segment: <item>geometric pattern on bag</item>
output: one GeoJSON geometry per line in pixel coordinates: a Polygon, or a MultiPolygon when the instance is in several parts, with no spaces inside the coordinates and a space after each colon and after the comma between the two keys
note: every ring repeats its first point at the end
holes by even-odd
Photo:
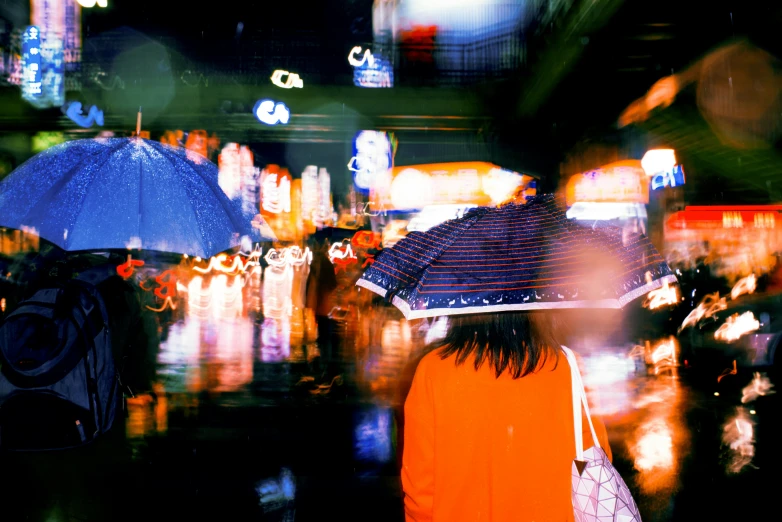
{"type": "Polygon", "coordinates": [[[572,499],[576,522],[640,522],[641,518],[636,505],[627,486],[613,467],[603,450],[594,446],[584,452],[585,467],[580,476],[575,461],[572,465],[572,499]]]}
{"type": "Polygon", "coordinates": [[[566,347],[562,347],[571,369],[571,380],[576,448],[576,457],[571,466],[571,477],[572,483],[571,494],[575,520],[579,522],[641,522],[640,514],[629,489],[602,449],[593,426],[583,382],[573,352],[566,347]],[[595,445],[586,450],[583,449],[582,408],[588,421],[592,437],[595,445]]]}

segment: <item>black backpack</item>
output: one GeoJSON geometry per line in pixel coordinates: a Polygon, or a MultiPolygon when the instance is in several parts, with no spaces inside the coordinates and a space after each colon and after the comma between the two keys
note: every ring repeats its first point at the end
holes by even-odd
{"type": "Polygon", "coordinates": [[[107,309],[95,285],[112,276],[112,267],[100,267],[83,273],[63,285],[38,290],[32,297],[22,302],[0,325],[0,450],[40,450],[68,448],[88,443],[111,428],[122,396],[113,358],[107,309]]]}

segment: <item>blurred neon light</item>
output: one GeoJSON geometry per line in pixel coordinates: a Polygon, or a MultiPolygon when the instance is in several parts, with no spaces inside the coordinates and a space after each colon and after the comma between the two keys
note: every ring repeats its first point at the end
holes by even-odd
{"type": "Polygon", "coordinates": [[[43,95],[42,84],[41,36],[38,26],[28,26],[22,36],[22,69],[23,79],[22,90],[24,99],[39,98],[43,95]]]}
{"type": "Polygon", "coordinates": [[[162,312],[169,308],[176,311],[177,307],[173,301],[171,297],[166,297],[163,305],[159,308],[154,308],[147,305],[145,307],[151,311],[158,312],[162,312]]]}
{"type": "Polygon", "coordinates": [[[355,57],[361,53],[361,46],[354,46],[351,50],[348,56],[348,61],[352,66],[357,67],[363,66],[366,61],[370,67],[374,66],[375,60],[369,48],[364,51],[362,59],[360,61],[355,57]]]}
{"type": "Polygon", "coordinates": [[[744,228],[745,224],[753,223],[754,228],[776,228],[776,221],[782,218],[780,214],[782,206],[778,205],[748,205],[746,206],[688,206],[682,211],[676,212],[669,217],[665,226],[672,229],[709,229],[732,228],[744,228]]]}
{"type": "Polygon", "coordinates": [[[142,260],[138,260],[132,259],[131,255],[128,255],[127,261],[121,265],[117,266],[116,270],[119,275],[125,279],[129,279],[133,275],[134,271],[134,267],[144,266],[145,262],[142,260]]]}
{"type": "Polygon", "coordinates": [[[154,294],[161,299],[170,299],[172,295],[176,297],[177,289],[177,280],[175,272],[173,270],[169,269],[158,275],[155,279],[159,286],[154,290],[154,294]]]}
{"type": "Polygon", "coordinates": [[[742,397],[741,402],[743,403],[752,402],[760,396],[770,395],[775,393],[772,389],[774,386],[766,375],[755,371],[753,379],[749,385],[742,389],[742,397]]]}
{"type": "Polygon", "coordinates": [[[675,151],[672,149],[654,149],[646,152],[641,161],[641,165],[643,169],[648,176],[652,176],[656,174],[668,171],[673,170],[676,165],[676,160],[675,151]]]}
{"type": "Polygon", "coordinates": [[[290,110],[283,102],[275,102],[269,99],[258,100],[254,107],[253,112],[258,120],[266,125],[287,124],[290,118],[290,110]]]}
{"type": "Polygon", "coordinates": [[[393,68],[387,60],[379,56],[374,58],[374,63],[366,62],[362,65],[354,68],[354,75],[353,82],[355,86],[365,88],[389,88],[393,87],[393,68]]]}
{"type": "Polygon", "coordinates": [[[82,7],[89,8],[95,7],[97,5],[98,7],[105,8],[107,7],[107,0],[76,0],[82,7]]]}
{"type": "Polygon", "coordinates": [[[278,173],[267,173],[264,177],[262,182],[261,195],[262,200],[261,205],[264,211],[274,214],[291,211],[291,181],[289,177],[283,174],[278,177],[278,173]]]}
{"type": "Polygon", "coordinates": [[[275,70],[271,76],[271,80],[273,84],[279,87],[287,89],[296,88],[303,88],[303,81],[298,74],[289,72],[284,70],[275,70]],[[287,75],[287,79],[283,84],[282,77],[287,75]]]}
{"type": "Polygon", "coordinates": [[[82,105],[79,101],[68,102],[65,113],[73,122],[82,127],[89,128],[94,124],[100,126],[104,126],[104,113],[95,106],[91,106],[87,114],[83,114],[82,109],[82,105]]]}
{"type": "Polygon", "coordinates": [[[363,130],[356,134],[353,141],[353,156],[346,167],[354,173],[354,182],[359,189],[366,192],[371,188],[376,176],[386,172],[392,165],[392,148],[391,141],[386,132],[380,131],[363,130]]]}
{"type": "Polygon", "coordinates": [[[744,294],[751,294],[755,292],[756,286],[756,278],[754,274],[750,274],[750,275],[738,281],[734,286],[731,291],[731,299],[735,300],[740,296],[744,294]]]}
{"type": "Polygon", "coordinates": [[[566,200],[568,207],[578,202],[619,202],[648,204],[649,200],[649,184],[639,161],[627,160],[612,163],[594,170],[571,176],[566,185],[566,200]]]}
{"type": "Polygon", "coordinates": [[[725,321],[714,334],[715,339],[729,342],[734,341],[747,334],[760,329],[760,324],[751,311],[741,314],[735,314],[729,317],[725,321]]]}
{"type": "Polygon", "coordinates": [[[683,169],[681,165],[677,165],[671,169],[665,171],[665,172],[654,175],[651,180],[651,186],[652,190],[655,190],[666,187],[677,187],[685,184],[685,177],[683,169]]]}
{"type": "Polygon", "coordinates": [[[223,264],[229,257],[225,254],[220,254],[211,258],[207,267],[205,268],[193,266],[193,270],[200,273],[205,274],[209,273],[213,271],[228,274],[245,273],[248,267],[256,266],[260,263],[256,259],[261,255],[259,250],[257,256],[253,255],[243,262],[240,256],[233,257],[231,265],[223,264]]]}
{"type": "Polygon", "coordinates": [[[714,315],[714,314],[727,308],[726,297],[720,298],[718,292],[706,295],[698,306],[689,313],[679,328],[679,332],[688,326],[695,326],[701,319],[708,318],[714,315]]]}
{"type": "Polygon", "coordinates": [[[334,243],[330,248],[328,253],[329,259],[335,266],[335,272],[339,272],[340,270],[346,270],[348,265],[357,263],[358,259],[352,249],[350,242],[345,243],[342,242],[334,243]]]}
{"type": "Polygon", "coordinates": [[[728,471],[734,473],[738,473],[746,466],[751,464],[755,454],[754,423],[749,417],[745,409],[741,407],[737,409],[737,415],[726,423],[723,429],[723,433],[722,440],[725,445],[730,447],[733,453],[728,466],[728,471]]]}
{"type": "MultiPolygon", "coordinates": [[[[672,288],[666,280],[662,287],[649,292],[643,306],[648,308],[651,310],[669,305],[677,305],[679,298],[677,289],[674,285],[672,288]]],[[[651,273],[647,271],[646,276],[647,282],[651,282],[651,273]]]]}
{"type": "Polygon", "coordinates": [[[313,255],[308,246],[303,250],[297,246],[283,248],[278,250],[273,248],[269,250],[264,258],[269,266],[282,267],[287,265],[294,266],[300,266],[306,263],[311,265],[313,255]]]}

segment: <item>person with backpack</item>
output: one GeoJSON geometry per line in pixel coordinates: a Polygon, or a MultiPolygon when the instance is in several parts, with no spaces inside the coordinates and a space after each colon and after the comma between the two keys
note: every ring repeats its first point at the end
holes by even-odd
{"type": "Polygon", "coordinates": [[[139,395],[153,391],[158,333],[155,314],[145,308],[139,286],[119,276],[116,269],[121,260],[101,255],[64,256],[60,253],[44,252],[26,282],[27,290],[0,326],[0,469],[4,469],[2,489],[7,496],[0,502],[0,519],[46,520],[53,512],[62,511],[85,520],[119,520],[128,508],[119,509],[127,492],[111,486],[127,474],[131,460],[131,451],[125,440],[123,394],[139,395]]]}

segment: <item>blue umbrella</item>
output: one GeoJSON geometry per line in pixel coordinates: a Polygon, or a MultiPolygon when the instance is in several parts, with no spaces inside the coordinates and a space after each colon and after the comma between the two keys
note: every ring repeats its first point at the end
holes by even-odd
{"type": "Polygon", "coordinates": [[[25,162],[0,183],[0,226],[19,229],[26,227],[34,228],[40,236],[68,251],[138,248],[208,257],[239,245],[243,236],[256,240],[263,239],[253,229],[250,222],[228,198],[218,185],[218,171],[216,166],[198,154],[140,138],[94,138],[67,142],[50,148],[25,162]]]}
{"type": "Polygon", "coordinates": [[[408,319],[475,313],[570,308],[620,308],[630,301],[676,279],[667,264],[643,234],[624,242],[621,228],[597,224],[586,226],[567,219],[560,202],[552,194],[535,197],[525,205],[511,204],[495,208],[483,207],[472,210],[461,218],[448,221],[425,232],[412,232],[394,246],[382,252],[356,284],[383,296],[397,306],[408,319]]]}

